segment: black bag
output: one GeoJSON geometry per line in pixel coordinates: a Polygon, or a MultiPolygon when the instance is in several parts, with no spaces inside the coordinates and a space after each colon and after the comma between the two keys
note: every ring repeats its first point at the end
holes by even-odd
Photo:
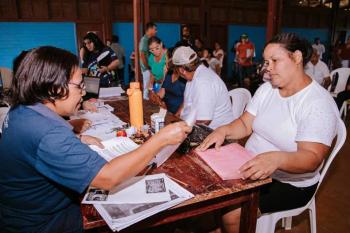
{"type": "MultiPolygon", "coordinates": [[[[200,145],[209,134],[213,132],[213,129],[212,129],[205,125],[194,125],[192,131],[182,143],[178,148],[177,151],[178,152],[182,154],[185,154],[189,152],[190,150],[191,149],[200,145]]],[[[231,143],[231,141],[225,140],[223,144],[224,145],[231,143]]]]}

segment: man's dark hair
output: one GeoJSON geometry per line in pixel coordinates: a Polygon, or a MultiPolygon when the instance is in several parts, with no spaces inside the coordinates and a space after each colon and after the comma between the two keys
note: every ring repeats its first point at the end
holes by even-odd
{"type": "Polygon", "coordinates": [[[119,37],[116,35],[112,35],[112,42],[115,43],[119,43],[119,37]]]}
{"type": "Polygon", "coordinates": [[[157,26],[154,22],[148,22],[145,26],[145,31],[147,31],[147,30],[157,26]]]}
{"type": "Polygon", "coordinates": [[[67,97],[69,93],[68,84],[73,73],[79,66],[78,58],[73,54],[65,50],[48,46],[39,47],[27,52],[20,62],[13,79],[11,89],[11,103],[13,107],[20,105],[32,105],[36,103],[48,101],[54,103],[55,100],[67,97]]]}
{"type": "Polygon", "coordinates": [[[275,35],[265,46],[265,47],[269,44],[273,43],[275,44],[279,44],[287,50],[291,52],[294,52],[298,50],[302,53],[303,61],[303,65],[305,66],[310,60],[313,50],[311,44],[305,39],[300,37],[295,33],[282,33],[275,35]]]}

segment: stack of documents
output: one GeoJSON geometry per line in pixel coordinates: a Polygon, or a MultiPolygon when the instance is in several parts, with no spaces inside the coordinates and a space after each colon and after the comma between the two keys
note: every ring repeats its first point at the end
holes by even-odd
{"type": "Polygon", "coordinates": [[[114,231],[119,231],[148,217],[174,206],[193,197],[193,194],[189,192],[173,181],[163,173],[162,174],[158,174],[131,178],[131,179],[110,191],[107,191],[94,188],[89,189],[84,198],[82,203],[87,204],[94,204],[94,206],[109,226],[114,231]]]}
{"type": "Polygon", "coordinates": [[[121,120],[110,111],[114,109],[108,105],[98,106],[98,112],[92,112],[83,110],[78,112],[75,116],[71,117],[71,119],[86,119],[91,120],[92,124],[90,128],[81,134],[97,137],[102,140],[106,140],[114,137],[117,130],[127,124],[121,120]]]}

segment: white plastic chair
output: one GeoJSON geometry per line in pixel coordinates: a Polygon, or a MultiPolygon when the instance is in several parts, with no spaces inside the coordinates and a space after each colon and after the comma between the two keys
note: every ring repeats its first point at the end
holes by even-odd
{"type": "Polygon", "coordinates": [[[251,94],[248,89],[242,88],[237,88],[230,91],[229,90],[229,95],[231,99],[232,105],[232,109],[234,117],[234,119],[236,119],[240,117],[243,113],[244,109],[251,99],[251,94]]]}
{"type": "Polygon", "coordinates": [[[300,214],[306,210],[309,210],[310,225],[310,229],[311,233],[316,233],[317,230],[316,225],[316,214],[315,195],[321,184],[329,167],[336,155],[343,145],[346,139],[346,128],[343,121],[339,117],[336,143],[331,153],[325,163],[321,171],[320,175],[320,179],[315,193],[311,200],[305,206],[298,208],[290,210],[271,213],[267,213],[260,216],[257,221],[256,233],[273,233],[275,230],[275,226],[279,219],[282,219],[282,225],[286,230],[290,230],[292,222],[292,217],[300,214]]]}
{"type": "Polygon", "coordinates": [[[336,97],[338,93],[344,91],[346,87],[347,82],[350,75],[350,68],[340,68],[333,70],[330,74],[331,81],[331,85],[328,88],[329,93],[330,92],[333,97],[336,97]],[[337,72],[338,74],[338,80],[333,91],[331,90],[333,85],[332,86],[335,77],[336,75],[337,72]]]}
{"type": "Polygon", "coordinates": [[[350,99],[344,101],[340,110],[340,116],[344,116],[343,120],[344,118],[344,120],[346,119],[347,111],[350,105],[350,99]]]}

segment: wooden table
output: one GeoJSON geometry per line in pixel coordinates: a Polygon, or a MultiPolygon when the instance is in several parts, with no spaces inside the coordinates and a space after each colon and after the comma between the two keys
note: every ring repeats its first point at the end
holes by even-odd
{"type": "MultiPolygon", "coordinates": [[[[192,151],[184,156],[176,152],[160,167],[153,170],[151,173],[165,173],[176,179],[183,181],[186,185],[180,184],[195,195],[195,197],[182,203],[179,205],[150,217],[126,229],[127,232],[173,222],[183,219],[222,209],[229,206],[238,205],[242,207],[240,230],[241,233],[255,233],[257,215],[259,187],[272,181],[269,179],[258,181],[252,181],[234,180],[224,181],[219,178],[209,166],[205,163],[192,151]]],[[[84,230],[107,225],[100,216],[92,216],[87,205],[82,205],[82,209],[84,220],[84,230]]],[[[129,117],[128,102],[125,100],[121,100],[107,103],[115,108],[115,114],[125,122],[129,122],[129,117]]],[[[144,112],[145,120],[149,125],[150,121],[150,115],[159,111],[159,107],[153,105],[144,101],[144,112]]],[[[165,121],[168,123],[178,120],[173,115],[167,114],[165,121]]]]}

